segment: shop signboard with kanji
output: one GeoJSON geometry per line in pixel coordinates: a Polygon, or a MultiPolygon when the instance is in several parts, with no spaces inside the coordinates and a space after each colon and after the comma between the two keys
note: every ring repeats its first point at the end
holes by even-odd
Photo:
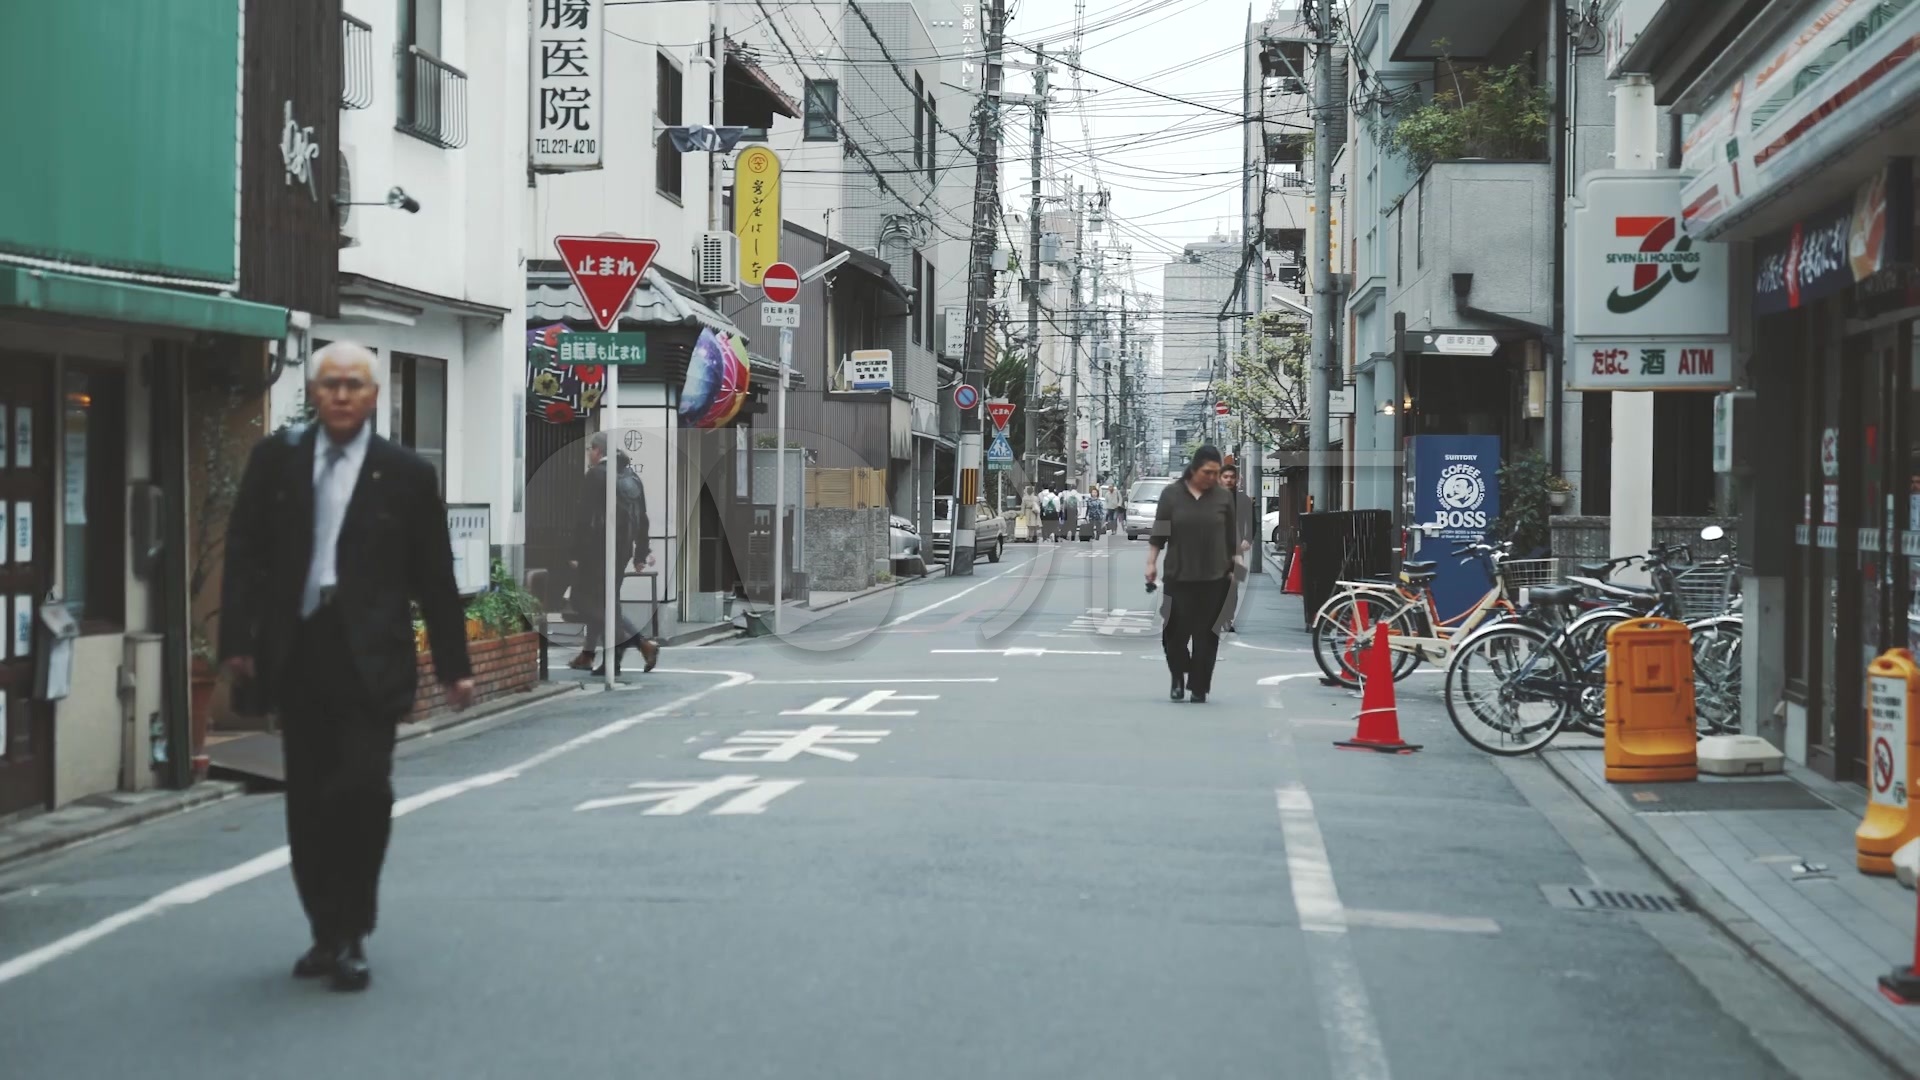
{"type": "Polygon", "coordinates": [[[777,153],[764,146],[753,146],[741,152],[735,162],[736,195],[734,229],[739,241],[739,278],[744,285],[760,286],[768,269],[780,262],[781,218],[781,163],[777,153]]]}

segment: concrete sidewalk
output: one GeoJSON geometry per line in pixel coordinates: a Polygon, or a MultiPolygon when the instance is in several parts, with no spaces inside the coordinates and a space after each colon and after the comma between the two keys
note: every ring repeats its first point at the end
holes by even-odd
{"type": "Polygon", "coordinates": [[[1878,992],[1877,978],[1914,957],[1917,897],[1891,878],[1870,877],[1856,870],[1853,833],[1867,805],[1864,790],[1833,783],[1795,766],[1788,775],[1735,779],[1702,776],[1696,783],[1613,784],[1606,782],[1599,743],[1577,748],[1558,740],[1540,756],[1550,769],[1597,811],[1699,910],[1882,1057],[1912,1073],[1920,1059],[1920,1007],[1896,1006],[1878,992]]]}

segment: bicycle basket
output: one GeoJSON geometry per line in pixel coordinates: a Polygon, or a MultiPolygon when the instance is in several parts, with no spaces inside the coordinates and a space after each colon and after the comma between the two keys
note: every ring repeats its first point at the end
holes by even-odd
{"type": "Polygon", "coordinates": [[[1550,558],[1536,559],[1507,559],[1500,565],[1507,591],[1507,600],[1517,604],[1522,600],[1521,589],[1554,585],[1559,579],[1557,560],[1550,558]]]}
{"type": "Polygon", "coordinates": [[[1733,569],[1725,566],[1703,565],[1679,571],[1675,576],[1675,589],[1683,620],[1690,621],[1722,614],[1728,609],[1734,580],[1733,569]]]}

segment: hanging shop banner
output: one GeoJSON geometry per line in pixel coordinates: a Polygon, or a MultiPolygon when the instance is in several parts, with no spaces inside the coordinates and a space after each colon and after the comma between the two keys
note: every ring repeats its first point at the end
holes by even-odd
{"type": "Polygon", "coordinates": [[[604,110],[602,96],[604,45],[602,0],[535,0],[530,63],[530,164],[535,172],[562,172],[602,168],[604,110]]]}
{"type": "Polygon", "coordinates": [[[1734,386],[1729,313],[1730,281],[1727,245],[1691,237],[1681,221],[1679,198],[1686,178],[1674,171],[1599,171],[1587,176],[1581,205],[1574,210],[1570,230],[1567,283],[1573,341],[1566,358],[1566,383],[1573,390],[1622,391],[1683,389],[1720,391],[1734,386]]]}
{"type": "Polygon", "coordinates": [[[1909,108],[1920,93],[1920,52],[1913,43],[1920,32],[1920,4],[1908,0],[1830,0],[1810,8],[1714,96],[1683,145],[1683,169],[1694,176],[1684,189],[1681,204],[1687,228],[1698,236],[1710,236],[1796,181],[1825,167],[1835,157],[1909,108]]]}
{"type": "Polygon", "coordinates": [[[527,410],[547,423],[558,424],[572,423],[597,409],[605,388],[606,369],[596,364],[561,363],[561,341],[571,333],[564,324],[554,324],[546,327],[529,330],[527,344],[528,367],[527,410]]]}
{"type": "Polygon", "coordinates": [[[739,278],[745,285],[760,286],[769,267],[780,261],[781,213],[781,163],[777,154],[766,146],[752,146],[740,153],[735,162],[735,211],[734,230],[739,240],[739,278]]]}
{"type": "Polygon", "coordinates": [[[1864,282],[1887,269],[1912,260],[1912,159],[1893,159],[1850,197],[1754,243],[1753,310],[1759,316],[1794,310],[1864,282]]]}

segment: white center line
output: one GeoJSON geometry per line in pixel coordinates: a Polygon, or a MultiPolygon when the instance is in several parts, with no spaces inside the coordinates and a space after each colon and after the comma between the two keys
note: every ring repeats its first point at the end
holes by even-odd
{"type": "MultiPolygon", "coordinates": [[[[173,887],[141,903],[0,964],[0,985],[16,980],[120,930],[171,909],[196,903],[285,867],[289,861],[289,848],[282,846],[227,869],[173,887]]],[[[640,724],[675,711],[716,692],[754,681],[751,673],[717,670],[700,673],[726,677],[722,682],[569,739],[505,769],[446,784],[396,801],[391,815],[396,818],[459,795],[511,779],[578,748],[607,739],[640,724]]]]}
{"type": "Polygon", "coordinates": [[[1285,843],[1288,875],[1314,982],[1333,1075],[1344,1080],[1389,1080],[1391,1074],[1363,981],[1352,954],[1346,912],[1340,900],[1325,845],[1309,793],[1299,782],[1290,782],[1276,789],[1276,800],[1285,843]]]}
{"type": "Polygon", "coordinates": [[[789,679],[755,679],[756,685],[891,685],[945,683],[997,683],[999,677],[956,677],[952,678],[859,678],[837,679],[815,678],[789,679]]]}

